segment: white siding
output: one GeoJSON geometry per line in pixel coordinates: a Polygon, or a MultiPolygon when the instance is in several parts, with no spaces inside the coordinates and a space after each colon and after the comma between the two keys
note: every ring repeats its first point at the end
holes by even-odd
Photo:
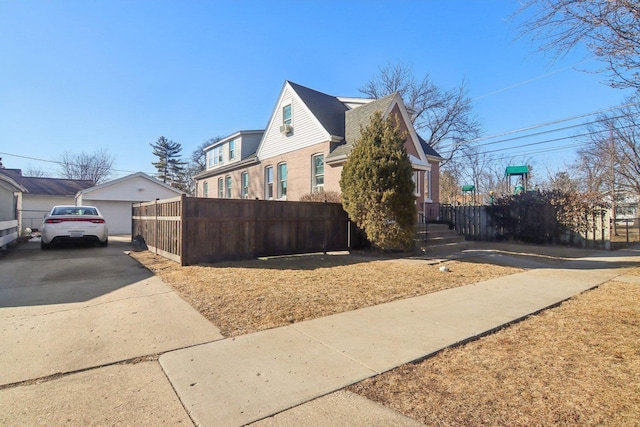
{"type": "Polygon", "coordinates": [[[328,141],[330,137],[315,118],[301,101],[291,87],[287,84],[277,104],[268,128],[265,133],[261,147],[259,148],[258,157],[264,159],[273,157],[308,147],[319,143],[328,141]],[[292,124],[293,132],[287,136],[280,133],[280,127],[282,123],[282,107],[286,105],[291,99],[292,105],[292,124]]]}
{"type": "Polygon", "coordinates": [[[15,197],[13,191],[0,186],[0,221],[16,220],[15,201],[15,197]]]}
{"type": "Polygon", "coordinates": [[[89,204],[97,207],[105,218],[107,224],[109,235],[131,235],[131,223],[132,219],[131,215],[132,211],[132,202],[104,201],[94,201],[89,204]]]}
{"type": "Polygon", "coordinates": [[[50,211],[53,206],[60,205],[75,205],[76,203],[74,196],[53,196],[31,195],[27,193],[23,193],[22,208],[22,228],[40,229],[41,228],[44,216],[50,211]]]}
{"type": "Polygon", "coordinates": [[[256,132],[244,133],[241,131],[232,137],[228,137],[212,146],[207,149],[205,154],[206,166],[206,170],[212,170],[238,162],[255,153],[262,137],[262,133],[254,133],[256,132]],[[213,156],[216,149],[221,149],[222,153],[222,162],[215,164],[209,161],[209,156],[213,156]],[[235,141],[235,154],[234,159],[230,159],[229,154],[229,145],[230,141],[235,141]]]}
{"type": "Polygon", "coordinates": [[[134,177],[97,189],[83,192],[80,199],[83,204],[91,204],[91,200],[107,200],[137,202],[144,202],[154,200],[157,198],[169,198],[176,197],[179,193],[163,186],[160,182],[156,183],[140,176],[134,176],[134,177]]]}

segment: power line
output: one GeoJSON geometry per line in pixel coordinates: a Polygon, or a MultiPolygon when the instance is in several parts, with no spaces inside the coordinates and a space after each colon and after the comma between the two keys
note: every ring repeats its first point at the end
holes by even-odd
{"type": "MultiPolygon", "coordinates": [[[[34,157],[15,154],[12,153],[0,152],[0,155],[14,157],[42,162],[51,163],[59,165],[63,165],[63,162],[59,161],[38,158],[34,157]]],[[[111,169],[112,172],[120,172],[129,174],[139,172],[137,171],[117,169],[111,169]]],[[[76,164],[72,164],[75,166],[81,166],[76,164]]],[[[153,175],[153,173],[148,173],[149,175],[153,175]]]]}
{"type": "Polygon", "coordinates": [[[602,122],[611,119],[616,119],[621,118],[626,116],[621,115],[619,116],[609,117],[579,124],[572,125],[534,133],[524,135],[485,143],[474,145],[477,147],[491,145],[523,139],[530,138],[536,136],[558,132],[576,128],[584,127],[593,124],[602,122]]]}
{"type": "Polygon", "coordinates": [[[548,73],[543,74],[521,82],[510,85],[505,87],[471,99],[474,101],[488,97],[523,85],[527,84],[558,73],[575,67],[576,66],[590,61],[596,58],[592,57],[574,64],[562,68],[548,73]]]}
{"type": "Polygon", "coordinates": [[[522,132],[565,122],[575,120],[593,115],[607,112],[632,106],[640,105],[640,101],[599,110],[592,112],[560,119],[533,125],[526,127],[504,132],[488,136],[476,138],[472,140],[468,141],[468,143],[473,143],[492,139],[522,132]]]}
{"type": "MultiPolygon", "coordinates": [[[[552,142],[556,142],[571,139],[578,139],[583,137],[592,136],[596,135],[600,133],[609,132],[609,129],[601,129],[603,130],[592,131],[580,134],[558,138],[540,141],[504,148],[495,149],[481,152],[477,154],[487,154],[500,151],[504,151],[506,150],[539,145],[552,142]]],[[[634,125],[627,125],[629,126],[618,127],[618,129],[625,129],[635,127],[634,125]]]]}

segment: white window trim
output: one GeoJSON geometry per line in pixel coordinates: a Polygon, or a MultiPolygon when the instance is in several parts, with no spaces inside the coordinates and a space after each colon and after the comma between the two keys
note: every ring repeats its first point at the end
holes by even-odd
{"type": "Polygon", "coordinates": [[[414,196],[418,197],[421,195],[420,188],[420,171],[418,170],[413,170],[412,173],[412,180],[414,183],[414,196]]]}
{"type": "Polygon", "coordinates": [[[250,198],[249,197],[249,173],[247,172],[242,172],[241,177],[241,198],[246,199],[250,198]],[[244,185],[244,178],[246,175],[246,187],[244,185]],[[246,193],[245,194],[245,190],[246,188],[246,193]]]}
{"type": "Polygon", "coordinates": [[[217,179],[218,183],[217,196],[219,198],[224,198],[224,178],[221,177],[217,179]]]}
{"type": "Polygon", "coordinates": [[[326,165],[324,157],[324,153],[318,153],[311,156],[311,192],[314,193],[324,191],[324,187],[325,169],[326,165]],[[315,159],[318,157],[322,157],[323,171],[322,175],[323,179],[323,185],[317,185],[317,178],[318,174],[316,172],[316,166],[315,159]]]}
{"type": "Polygon", "coordinates": [[[283,197],[282,193],[281,182],[282,184],[281,170],[281,166],[284,165],[285,166],[285,170],[287,174],[287,179],[283,182],[288,183],[288,169],[287,164],[286,162],[282,162],[277,165],[277,179],[276,177],[277,185],[277,198],[280,200],[286,200],[287,198],[286,193],[283,197]]]}
{"type": "Polygon", "coordinates": [[[224,192],[225,198],[232,198],[232,178],[230,175],[226,175],[228,176],[225,176],[224,185],[224,192]]]}
{"type": "Polygon", "coordinates": [[[272,164],[267,166],[265,166],[264,171],[264,199],[267,200],[273,200],[274,192],[274,187],[273,189],[274,181],[273,183],[274,177],[274,172],[272,164]],[[269,185],[267,171],[271,169],[271,196],[269,196],[268,188],[269,185]]]}
{"type": "Polygon", "coordinates": [[[227,149],[229,161],[237,159],[236,158],[237,152],[236,141],[237,140],[233,139],[228,142],[228,149],[227,149]],[[233,145],[233,151],[232,148],[231,148],[233,145]]]}
{"type": "Polygon", "coordinates": [[[283,125],[285,124],[284,117],[284,109],[286,106],[290,106],[291,108],[290,123],[287,123],[292,126],[293,126],[294,122],[294,120],[293,98],[292,97],[282,101],[280,108],[281,120],[281,124],[283,125]]]}
{"type": "Polygon", "coordinates": [[[427,202],[433,202],[432,197],[432,190],[433,186],[432,181],[432,171],[430,167],[429,169],[425,170],[424,173],[424,201],[427,202]]]}

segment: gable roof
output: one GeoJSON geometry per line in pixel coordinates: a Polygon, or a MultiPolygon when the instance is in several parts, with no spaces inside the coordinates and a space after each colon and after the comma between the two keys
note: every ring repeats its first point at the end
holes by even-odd
{"type": "Polygon", "coordinates": [[[362,127],[367,125],[375,112],[378,111],[385,115],[390,109],[396,94],[394,93],[353,109],[349,110],[345,113],[345,143],[335,147],[327,158],[327,162],[333,159],[339,159],[348,156],[352,150],[355,143],[360,137],[362,127]]]}
{"type": "Polygon", "coordinates": [[[323,127],[330,135],[344,137],[345,123],[345,114],[348,110],[347,106],[335,97],[300,85],[289,81],[286,81],[297,94],[301,100],[316,118],[323,127]]]}
{"type": "Polygon", "coordinates": [[[0,172],[12,179],[21,186],[27,190],[28,194],[33,195],[60,196],[73,196],[79,191],[93,186],[92,180],[81,180],[54,178],[34,177],[28,177],[22,176],[22,171],[19,169],[2,169],[0,172]]]}
{"type": "Polygon", "coordinates": [[[421,146],[423,150],[428,157],[432,157],[436,158],[441,161],[445,160],[428,142],[419,135],[418,134],[418,138],[421,146]]]}
{"type": "Polygon", "coordinates": [[[161,186],[174,192],[178,195],[186,193],[165,183],[142,172],[138,172],[116,179],[106,182],[102,184],[79,190],[76,195],[84,194],[83,195],[109,187],[136,177],[140,177],[145,179],[153,183],[153,184],[161,186]]]}
{"type": "Polygon", "coordinates": [[[23,192],[28,192],[28,190],[19,184],[9,176],[3,174],[3,169],[0,169],[0,187],[6,188],[10,191],[23,192]]]}

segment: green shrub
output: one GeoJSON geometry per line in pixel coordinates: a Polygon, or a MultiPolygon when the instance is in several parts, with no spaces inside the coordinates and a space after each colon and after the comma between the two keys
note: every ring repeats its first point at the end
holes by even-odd
{"type": "Polygon", "coordinates": [[[353,222],[365,232],[367,237],[372,244],[384,250],[393,249],[412,249],[417,217],[415,202],[412,166],[404,146],[404,137],[401,133],[397,121],[392,118],[383,119],[380,113],[376,112],[367,126],[361,129],[361,135],[344,165],[340,181],[343,207],[353,222]]]}

